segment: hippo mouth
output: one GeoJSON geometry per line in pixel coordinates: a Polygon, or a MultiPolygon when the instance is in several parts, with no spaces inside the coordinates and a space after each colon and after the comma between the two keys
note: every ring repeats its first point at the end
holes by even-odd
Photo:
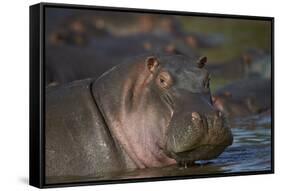
{"type": "Polygon", "coordinates": [[[178,153],[171,153],[171,157],[175,159],[180,167],[186,167],[194,165],[195,161],[202,160],[209,160],[218,157],[225,149],[228,145],[202,145],[192,150],[191,150],[178,153]]]}
{"type": "Polygon", "coordinates": [[[189,123],[183,127],[181,126],[177,128],[173,126],[170,128],[174,130],[170,134],[167,145],[168,154],[171,158],[175,159],[180,166],[186,167],[192,165],[199,160],[208,160],[213,159],[217,157],[224,151],[226,147],[232,144],[233,140],[232,134],[225,117],[219,112],[212,115],[202,115],[197,112],[193,112],[189,114],[190,118],[188,119],[189,123]]]}

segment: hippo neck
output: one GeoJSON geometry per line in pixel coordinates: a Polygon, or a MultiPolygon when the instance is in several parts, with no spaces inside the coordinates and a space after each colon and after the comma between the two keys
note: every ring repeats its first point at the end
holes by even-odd
{"type": "Polygon", "coordinates": [[[93,87],[93,92],[99,108],[103,115],[111,133],[116,142],[120,145],[127,155],[133,160],[137,167],[142,168],[154,166],[160,166],[164,164],[170,164],[174,162],[173,160],[169,158],[159,149],[157,144],[151,135],[150,130],[155,129],[153,126],[157,119],[157,116],[150,116],[149,121],[147,118],[147,112],[156,113],[158,112],[148,111],[153,109],[150,104],[147,103],[147,98],[149,98],[151,93],[149,86],[153,77],[151,73],[147,70],[146,66],[142,61],[134,64],[125,64],[117,66],[99,78],[95,83],[93,87]]]}

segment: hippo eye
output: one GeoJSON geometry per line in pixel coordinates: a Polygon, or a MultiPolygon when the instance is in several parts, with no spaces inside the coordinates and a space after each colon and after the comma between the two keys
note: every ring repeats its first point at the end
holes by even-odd
{"type": "Polygon", "coordinates": [[[159,79],[161,86],[163,86],[163,87],[167,85],[165,79],[164,78],[160,76],[159,79]]]}
{"type": "Polygon", "coordinates": [[[171,84],[171,78],[169,74],[165,72],[163,72],[158,76],[157,83],[158,85],[163,88],[168,88],[171,84]]]}

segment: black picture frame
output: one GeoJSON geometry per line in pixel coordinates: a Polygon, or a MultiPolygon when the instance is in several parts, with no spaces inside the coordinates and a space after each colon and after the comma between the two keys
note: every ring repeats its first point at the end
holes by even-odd
{"type": "Polygon", "coordinates": [[[110,7],[64,4],[45,3],[41,3],[30,6],[30,83],[30,112],[29,153],[29,184],[39,188],[47,188],[73,186],[124,183],[173,180],[180,179],[202,178],[236,176],[248,175],[267,174],[274,173],[274,17],[266,17],[242,15],[203,13],[159,10],[110,7]],[[45,59],[45,9],[49,7],[89,10],[120,11],[124,12],[151,13],[171,15],[180,15],[206,17],[242,19],[253,20],[262,20],[271,22],[271,79],[271,114],[272,118],[271,127],[271,170],[248,172],[212,174],[204,175],[192,175],[171,177],[131,179],[117,180],[104,180],[84,182],[50,184],[46,184],[45,179],[45,155],[44,151],[45,145],[45,126],[44,122],[45,112],[45,90],[44,85],[45,75],[44,77],[45,65],[44,63],[45,59]]]}

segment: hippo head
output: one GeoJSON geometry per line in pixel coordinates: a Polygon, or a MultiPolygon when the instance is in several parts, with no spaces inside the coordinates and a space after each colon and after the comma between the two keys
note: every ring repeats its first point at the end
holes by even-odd
{"type": "Polygon", "coordinates": [[[212,100],[214,107],[218,109],[220,111],[226,116],[230,118],[235,117],[241,117],[249,115],[253,113],[258,113],[263,111],[261,107],[259,105],[255,97],[251,97],[237,98],[233,97],[231,93],[227,91],[224,92],[216,95],[212,95],[212,100]]]}
{"type": "Polygon", "coordinates": [[[206,160],[214,158],[221,154],[226,147],[232,144],[232,134],[222,114],[213,108],[209,86],[209,75],[207,71],[204,67],[206,60],[205,56],[198,61],[189,59],[179,55],[162,55],[160,56],[151,56],[141,57],[117,66],[104,74],[97,80],[93,86],[93,93],[98,106],[109,128],[110,133],[118,145],[127,153],[129,157],[139,168],[163,166],[177,163],[186,165],[198,160],[206,160]]]}

